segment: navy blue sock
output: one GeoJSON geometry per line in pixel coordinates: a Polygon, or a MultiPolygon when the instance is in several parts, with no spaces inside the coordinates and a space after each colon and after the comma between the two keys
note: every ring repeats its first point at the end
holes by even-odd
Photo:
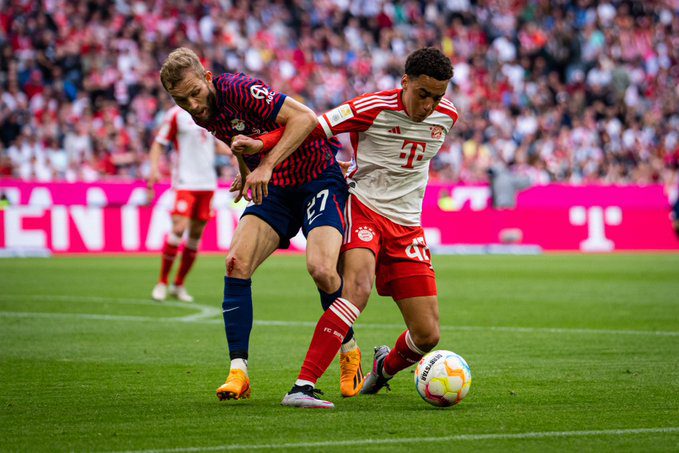
{"type": "MultiPolygon", "coordinates": [[[[322,308],[325,312],[339,296],[341,297],[343,286],[343,279],[341,279],[340,286],[338,290],[332,293],[327,293],[319,288],[318,290],[320,295],[322,308]]],[[[351,340],[354,336],[353,328],[350,328],[345,337],[342,344],[345,344],[351,340]]]]}
{"type": "Polygon", "coordinates": [[[251,279],[242,279],[225,276],[224,281],[223,317],[225,329],[231,361],[238,358],[248,360],[249,338],[253,323],[253,311],[251,287],[251,279]]]}

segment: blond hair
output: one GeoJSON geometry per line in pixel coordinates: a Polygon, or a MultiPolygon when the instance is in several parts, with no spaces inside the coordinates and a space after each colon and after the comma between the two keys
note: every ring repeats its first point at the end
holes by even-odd
{"type": "Polygon", "coordinates": [[[192,71],[202,79],[205,75],[205,70],[200,61],[196,53],[190,49],[185,47],[180,47],[171,52],[163,64],[160,71],[160,77],[163,87],[167,90],[174,88],[183,78],[186,71],[192,71]]]}

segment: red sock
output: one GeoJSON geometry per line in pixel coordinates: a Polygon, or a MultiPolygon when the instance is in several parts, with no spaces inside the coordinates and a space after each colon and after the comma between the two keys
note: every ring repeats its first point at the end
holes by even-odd
{"type": "Polygon", "coordinates": [[[169,244],[166,240],[162,250],[162,257],[160,278],[160,282],[167,285],[168,281],[168,276],[172,267],[174,261],[177,254],[178,247],[174,245],[169,244]]]}
{"type": "Polygon", "coordinates": [[[383,370],[387,375],[392,376],[398,372],[418,362],[423,357],[424,353],[413,343],[408,330],[406,330],[398,338],[394,347],[387,356],[384,361],[383,370]]]}
{"type": "Polygon", "coordinates": [[[337,298],[321,317],[318,322],[298,379],[315,383],[327,369],[334,359],[341,346],[343,340],[349,329],[356,320],[360,313],[359,309],[346,299],[337,298]]]}
{"type": "Polygon", "coordinates": [[[183,285],[184,280],[186,276],[191,268],[196,258],[197,250],[192,249],[186,246],[185,246],[182,253],[179,270],[175,279],[175,285],[179,286],[183,285]]]}

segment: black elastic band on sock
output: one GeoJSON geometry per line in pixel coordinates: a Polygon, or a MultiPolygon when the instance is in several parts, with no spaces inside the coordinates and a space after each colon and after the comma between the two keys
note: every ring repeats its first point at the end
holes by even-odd
{"type": "Polygon", "coordinates": [[[229,353],[230,359],[230,360],[241,359],[248,360],[248,352],[246,351],[235,351],[229,353]]]}

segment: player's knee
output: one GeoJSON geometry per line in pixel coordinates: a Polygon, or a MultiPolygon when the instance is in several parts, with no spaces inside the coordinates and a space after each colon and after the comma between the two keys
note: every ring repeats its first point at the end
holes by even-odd
{"type": "Polygon", "coordinates": [[[340,278],[335,266],[323,261],[310,261],[306,263],[308,272],[315,282],[318,288],[329,293],[335,291],[339,286],[340,282],[340,278]]]}
{"type": "Polygon", "coordinates": [[[185,230],[185,227],[182,225],[173,225],[172,229],[172,233],[177,237],[182,238],[184,234],[185,230]]]}
{"type": "Polygon", "coordinates": [[[372,291],[372,281],[368,278],[359,277],[359,278],[349,280],[345,278],[343,295],[361,310],[365,307],[372,291]]]}
{"type": "Polygon", "coordinates": [[[228,253],[226,260],[226,275],[229,277],[244,279],[248,279],[251,278],[252,272],[252,266],[250,260],[237,253],[228,253]]]}

